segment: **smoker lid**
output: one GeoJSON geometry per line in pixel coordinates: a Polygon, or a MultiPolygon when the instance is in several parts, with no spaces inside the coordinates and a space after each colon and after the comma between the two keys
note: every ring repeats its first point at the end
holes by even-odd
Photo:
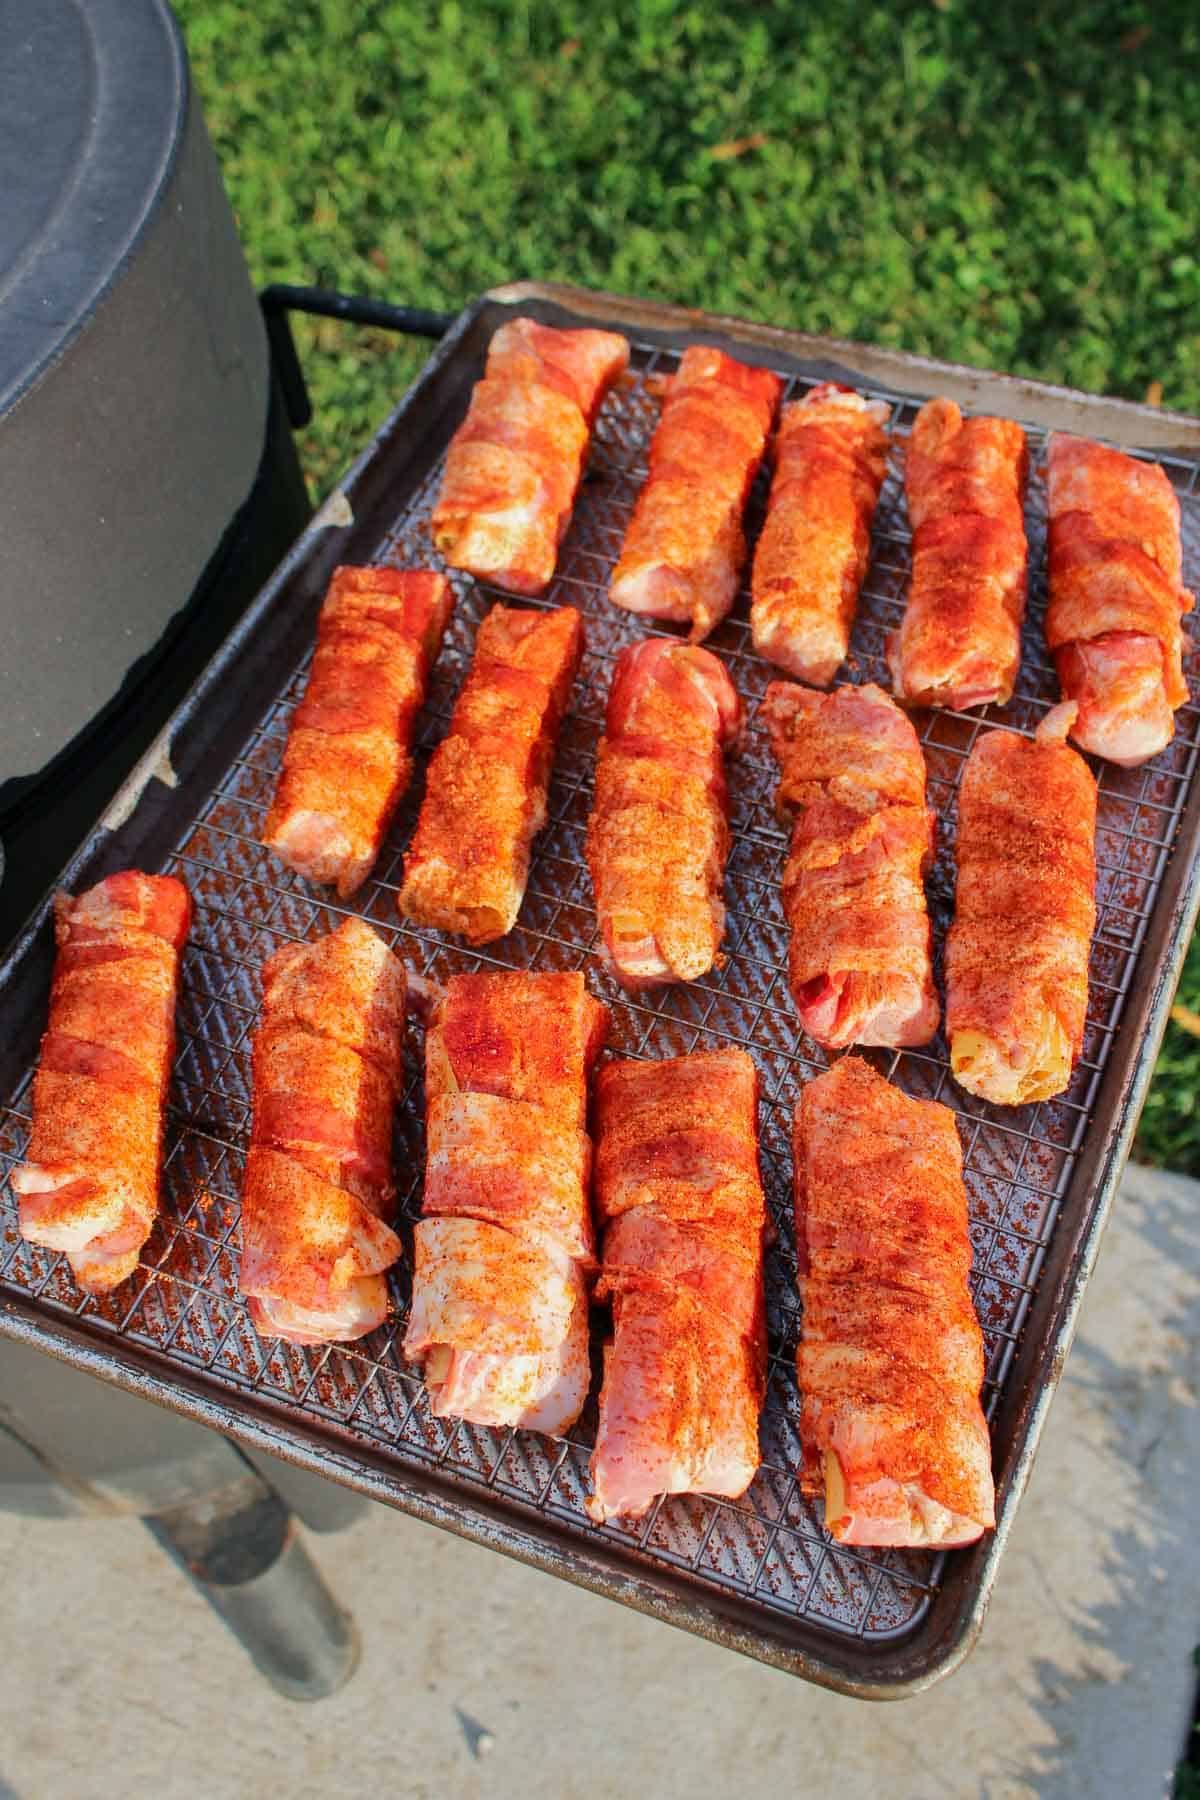
{"type": "Polygon", "coordinates": [[[0,415],[13,408],[75,336],[120,273],[168,180],[187,118],[187,68],[177,26],[164,0],[4,0],[0,82],[0,271],[0,415]]]}
{"type": "Polygon", "coordinates": [[[0,0],[0,464],[0,830],[18,805],[54,806],[47,783],[136,701],[195,607],[205,609],[200,579],[251,491],[265,441],[271,371],[264,325],[188,69],[183,42],[166,0],[0,0]]]}

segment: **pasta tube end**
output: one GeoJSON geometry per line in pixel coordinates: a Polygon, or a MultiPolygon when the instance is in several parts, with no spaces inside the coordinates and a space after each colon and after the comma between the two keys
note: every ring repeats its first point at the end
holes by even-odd
{"type": "Polygon", "coordinates": [[[1058,1018],[1048,1009],[1044,1010],[1040,1034],[1019,1063],[1013,1064],[998,1041],[977,1030],[961,1030],[951,1034],[950,1055],[952,1072],[959,1085],[973,1095],[998,1105],[1017,1105],[1034,1103],[1060,1094],[1069,1082],[1072,1065],[1071,1044],[1058,1018]]]}

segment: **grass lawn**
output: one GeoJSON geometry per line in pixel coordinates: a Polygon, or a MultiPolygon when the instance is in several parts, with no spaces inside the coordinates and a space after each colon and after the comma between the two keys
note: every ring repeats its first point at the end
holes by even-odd
{"type": "MultiPolygon", "coordinates": [[[[456,307],[489,285],[518,276],[568,279],[870,341],[1200,411],[1200,138],[1195,131],[1200,19],[1194,0],[1138,5],[1051,0],[1034,9],[963,0],[875,7],[850,1],[742,0],[742,4],[572,4],[565,0],[175,0],[255,280],[313,281],[421,304],[456,307]]],[[[418,369],[424,351],[325,322],[297,326],[317,417],[302,446],[314,489],[324,490],[418,369]]],[[[1140,1136],[1140,1155],[1200,1171],[1200,1041],[1172,1024],[1140,1136]]],[[[1180,998],[1200,1011],[1200,954],[1193,948],[1180,998]]]]}

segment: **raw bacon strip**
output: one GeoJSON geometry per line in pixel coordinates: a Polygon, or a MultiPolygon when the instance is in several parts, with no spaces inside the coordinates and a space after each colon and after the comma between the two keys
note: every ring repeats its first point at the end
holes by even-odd
{"type": "Polygon", "coordinates": [[[60,958],[55,973],[90,960],[119,959],[124,956],[142,957],[152,948],[146,938],[158,937],[178,954],[186,941],[192,922],[192,905],[183,884],[175,878],[148,876],[136,871],[122,871],[108,877],[78,897],[58,896],[55,904],[56,930],[60,958]]]}
{"type": "Polygon", "coordinates": [[[468,1217],[507,1228],[513,1224],[528,1238],[544,1242],[552,1251],[557,1245],[585,1264],[594,1253],[589,1220],[579,1212],[579,1192],[588,1185],[591,1157],[590,1141],[584,1131],[556,1120],[543,1108],[488,1093],[451,1091],[434,1095],[428,1102],[427,1131],[438,1147],[427,1163],[424,1216],[468,1217]]]}
{"type": "Polygon", "coordinates": [[[731,609],[746,553],[741,514],[762,459],[783,384],[771,371],[746,366],[709,346],[687,348],[671,383],[649,454],[649,466],[609,589],[613,602],[633,612],[691,624],[693,639],[704,639],[731,609]]]}
{"type": "Polygon", "coordinates": [[[658,1062],[619,1061],[606,1065],[597,1080],[597,1212],[605,1233],[597,1298],[613,1301],[614,1336],[607,1348],[588,1511],[595,1520],[643,1515],[659,1494],[696,1492],[736,1497],[746,1490],[759,1467],[758,1420],[765,1390],[766,1352],[762,1249],[765,1209],[757,1162],[757,1072],[749,1056],[736,1049],[658,1062]]]}
{"type": "Polygon", "coordinates": [[[870,529],[886,470],[888,406],[828,382],[783,408],[776,443],[776,463],[766,521],[754,556],[750,620],[755,650],[803,681],[827,687],[848,653],[850,634],[870,554],[870,529]]]}
{"type": "Polygon", "coordinates": [[[559,1436],[577,1419],[589,1389],[588,1282],[594,1266],[594,1241],[588,1202],[592,1149],[585,1131],[588,1078],[607,1029],[608,1012],[588,995],[581,974],[526,974],[506,971],[453,977],[434,1013],[426,1037],[427,1165],[422,1219],[415,1228],[413,1301],[405,1339],[405,1353],[423,1366],[432,1412],[488,1425],[516,1425],[559,1436]]]}
{"type": "Polygon", "coordinates": [[[931,934],[922,882],[933,856],[935,815],[925,804],[925,763],[912,723],[876,685],[840,687],[825,696],[778,681],[768,686],[762,709],[781,776],[775,804],[783,819],[795,819],[783,882],[783,905],[790,932],[789,983],[806,1033],[827,1047],[841,1048],[853,1043],[893,1047],[927,1044],[938,1026],[939,1007],[931,970],[931,934]]]}
{"type": "Polygon", "coordinates": [[[1157,754],[1174,736],[1174,710],[1188,701],[1188,687],[1182,671],[1181,615],[1193,607],[1193,595],[1182,585],[1180,504],[1163,469],[1081,438],[1054,433],[1048,447],[1049,587],[1045,637],[1055,659],[1064,698],[1079,707],[1071,735],[1081,748],[1124,766],[1134,766],[1157,754]]]}
{"type": "Polygon", "coordinates": [[[408,856],[398,904],[403,915],[417,923],[458,933],[477,945],[504,936],[515,923],[524,896],[532,842],[544,824],[555,742],[584,645],[580,614],[569,606],[545,613],[497,606],[490,611],[479,628],[473,664],[456,704],[449,731],[430,761],[424,801],[408,856]]]}
{"type": "Polygon", "coordinates": [[[592,427],[603,398],[629,363],[629,345],[622,336],[597,330],[560,330],[520,317],[502,326],[491,340],[484,378],[475,386],[467,416],[450,444],[441,491],[431,519],[434,544],[450,564],[513,593],[537,597],[550,582],[575,500],[592,427]]]}
{"type": "Polygon", "coordinates": [[[55,900],[56,957],[48,1024],[33,1085],[33,1130],[25,1164],[12,1171],[21,1231],[28,1241],[66,1252],[76,1281],[87,1291],[101,1294],[130,1276],[157,1213],[165,1095],[175,1048],[175,1013],[180,953],[193,920],[190,896],[179,880],[127,871],[111,876],[76,898],[60,893],[55,900]]]}
{"type": "Polygon", "coordinates": [[[369,927],[351,917],[333,934],[311,943],[285,945],[265,966],[262,1018],[253,1046],[253,1124],[242,1194],[241,1289],[257,1332],[303,1345],[354,1339],[378,1327],[388,1313],[385,1272],[401,1254],[400,1240],[384,1221],[394,1198],[391,1170],[392,1115],[400,1083],[406,988],[405,968],[369,927]]]}
{"type": "Polygon", "coordinates": [[[704,975],[716,961],[724,927],[723,878],[730,842],[722,751],[736,741],[741,725],[741,704],[723,665],[708,650],[667,640],[649,640],[623,650],[615,667],[606,716],[606,734],[600,743],[587,846],[605,962],[631,991],[704,975]]]}
{"type": "Polygon", "coordinates": [[[826,1526],[836,1540],[846,1544],[946,1548],[973,1542],[995,1523],[989,1435],[979,1398],[984,1371],[983,1339],[968,1288],[971,1255],[960,1143],[952,1112],[936,1102],[908,1099],[856,1057],[848,1057],[805,1086],[796,1109],[794,1139],[796,1238],[803,1332],[797,1354],[802,1452],[801,1487],[809,1496],[824,1493],[826,1526]]]}
{"type": "Polygon", "coordinates": [[[1043,721],[1033,742],[997,730],[983,735],[973,748],[961,781],[958,808],[956,915],[946,942],[947,1026],[952,1072],[969,1092],[998,1104],[1015,1105],[1044,1099],[1064,1091],[1081,1050],[1087,1005],[1090,942],[1094,926],[1096,784],[1084,761],[1064,742],[1074,716],[1073,703],[1061,703],[1043,721]]]}
{"type": "Polygon", "coordinates": [[[335,570],[320,617],[315,658],[305,693],[293,717],[276,794],[264,828],[263,842],[286,864],[307,880],[335,884],[342,899],[351,896],[370,872],[395,809],[412,776],[411,745],[430,670],[435,662],[453,603],[453,593],[444,576],[432,572],[343,566],[335,570]]]}
{"type": "Polygon", "coordinates": [[[895,695],[911,704],[965,708],[1009,701],[1020,663],[1020,630],[1026,602],[1027,550],[1022,507],[1028,460],[1023,430],[1013,421],[985,416],[965,420],[956,404],[946,398],[926,402],[915,419],[906,454],[906,491],[913,534],[912,581],[903,623],[889,638],[888,655],[895,695]]]}

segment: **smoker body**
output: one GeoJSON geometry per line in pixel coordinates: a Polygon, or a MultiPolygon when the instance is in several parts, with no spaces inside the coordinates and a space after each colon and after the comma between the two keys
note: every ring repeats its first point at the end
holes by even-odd
{"type": "MultiPolygon", "coordinates": [[[[7,197],[0,224],[0,942],[9,942],[307,520],[310,506],[257,303],[173,16],[159,0],[9,0],[0,84],[0,184],[7,197]]],[[[0,1341],[0,1508],[64,1520],[119,1513],[142,1519],[282,1693],[303,1700],[333,1691],[354,1667],[357,1640],[296,1536],[293,1510],[316,1531],[346,1526],[364,1509],[362,1500],[268,1456],[251,1457],[214,1432],[6,1339],[0,1341]]]]}

